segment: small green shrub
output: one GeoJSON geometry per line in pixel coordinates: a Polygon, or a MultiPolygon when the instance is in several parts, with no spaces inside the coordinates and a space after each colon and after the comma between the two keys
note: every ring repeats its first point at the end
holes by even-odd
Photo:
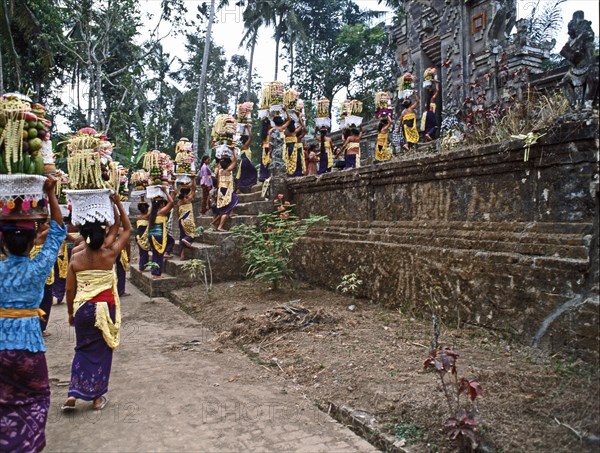
{"type": "Polygon", "coordinates": [[[261,281],[270,282],[273,290],[278,289],[280,282],[291,277],[294,272],[289,265],[290,255],[294,246],[307,232],[310,226],[327,221],[327,216],[311,216],[305,219],[301,219],[292,212],[293,205],[283,199],[283,195],[279,194],[274,201],[275,212],[270,213],[260,213],[258,226],[239,225],[231,229],[234,238],[242,240],[242,256],[248,268],[246,275],[261,281]]]}
{"type": "Polygon", "coordinates": [[[342,277],[341,283],[337,286],[337,290],[339,290],[343,293],[349,293],[352,297],[354,299],[359,288],[363,281],[359,279],[357,273],[350,273],[352,274],[347,274],[342,277]]]}

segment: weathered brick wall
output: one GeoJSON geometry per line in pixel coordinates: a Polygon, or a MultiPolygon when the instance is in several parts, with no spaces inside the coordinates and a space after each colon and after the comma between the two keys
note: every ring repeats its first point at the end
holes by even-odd
{"type": "Polygon", "coordinates": [[[359,295],[380,303],[424,314],[428,312],[427,302],[436,299],[447,316],[511,333],[526,342],[557,350],[577,351],[588,359],[598,360],[598,139],[596,124],[563,124],[531,148],[529,161],[524,162],[522,143],[516,142],[472,148],[323,175],[289,180],[288,187],[300,215],[323,214],[331,219],[327,225],[314,231],[298,246],[292,263],[301,277],[316,284],[335,289],[343,275],[355,272],[365,281],[359,295]]]}

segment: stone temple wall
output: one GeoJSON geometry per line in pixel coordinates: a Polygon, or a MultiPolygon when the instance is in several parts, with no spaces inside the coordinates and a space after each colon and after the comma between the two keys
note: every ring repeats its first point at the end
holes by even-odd
{"type": "Polygon", "coordinates": [[[550,132],[531,148],[529,160],[525,162],[522,142],[488,145],[332,173],[289,180],[287,188],[300,215],[320,214],[329,216],[329,224],[312,231],[296,248],[293,264],[300,277],[312,283],[334,289],[344,275],[355,271],[364,282],[358,296],[389,306],[424,315],[431,313],[427,302],[436,300],[446,316],[464,322],[501,330],[525,342],[554,350],[575,352],[589,360],[598,360],[598,160],[598,124],[564,124],[550,132]]]}

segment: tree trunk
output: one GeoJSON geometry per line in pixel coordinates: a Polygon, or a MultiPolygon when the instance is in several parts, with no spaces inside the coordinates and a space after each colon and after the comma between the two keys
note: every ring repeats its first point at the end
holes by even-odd
{"type": "Polygon", "coordinates": [[[101,93],[102,87],[102,70],[101,66],[98,62],[96,65],[96,100],[95,125],[97,130],[100,131],[104,126],[102,119],[102,97],[101,93]]]}
{"type": "Polygon", "coordinates": [[[294,57],[293,42],[291,42],[290,45],[290,86],[293,86],[294,82],[294,57]]]}
{"type": "Polygon", "coordinates": [[[215,5],[215,0],[211,0],[211,4],[208,25],[205,40],[205,45],[203,55],[202,68],[198,90],[198,94],[194,121],[193,148],[196,155],[196,161],[199,162],[199,150],[198,143],[199,139],[200,121],[202,107],[202,103],[204,95],[208,65],[209,52],[211,40],[211,32],[214,19],[215,5]]]}
{"type": "Polygon", "coordinates": [[[280,40],[279,35],[276,39],[275,61],[275,67],[274,76],[274,80],[277,81],[278,73],[279,53],[279,42],[280,40]]]}
{"type": "Polygon", "coordinates": [[[3,94],[4,92],[3,69],[3,67],[2,52],[0,48],[0,94],[3,94]]]}
{"type": "Polygon", "coordinates": [[[211,156],[211,152],[209,151],[210,147],[210,126],[208,120],[208,114],[207,107],[208,101],[207,103],[205,99],[204,106],[204,115],[205,119],[204,124],[204,130],[205,134],[204,141],[204,155],[206,155],[211,156]]]}
{"type": "Polygon", "coordinates": [[[249,66],[247,82],[246,93],[246,101],[251,101],[250,96],[252,84],[253,63],[256,40],[257,31],[255,31],[252,40],[251,48],[250,53],[249,66]]]}

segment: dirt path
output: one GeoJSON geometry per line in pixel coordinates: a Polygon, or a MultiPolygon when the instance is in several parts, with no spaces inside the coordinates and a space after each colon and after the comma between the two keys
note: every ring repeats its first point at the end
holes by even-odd
{"type": "Polygon", "coordinates": [[[371,445],[317,409],[298,393],[287,394],[283,380],[278,380],[268,371],[253,363],[244,355],[228,350],[220,350],[217,343],[211,342],[212,333],[164,299],[149,299],[128,283],[130,295],[122,299],[123,325],[122,342],[114,357],[109,394],[110,402],[102,412],[92,411],[89,403],[79,402],[77,410],[68,414],[61,413],[60,406],[66,397],[74,344],[74,330],[68,326],[66,305],[53,306],[47,340],[47,358],[52,386],[52,401],[47,427],[47,452],[90,451],[118,452],[125,451],[228,451],[344,451],[374,451],[371,445]]]}

